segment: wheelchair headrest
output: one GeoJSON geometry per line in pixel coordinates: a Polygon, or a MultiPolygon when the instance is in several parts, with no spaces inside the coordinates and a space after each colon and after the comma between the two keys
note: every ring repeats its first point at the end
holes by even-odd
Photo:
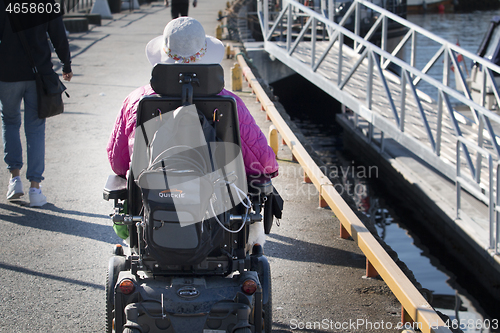
{"type": "Polygon", "coordinates": [[[190,84],[193,89],[193,96],[202,97],[220,94],[224,87],[224,74],[223,69],[220,64],[156,64],[152,70],[151,85],[156,94],[172,96],[182,96],[182,89],[184,84],[190,84]]]}

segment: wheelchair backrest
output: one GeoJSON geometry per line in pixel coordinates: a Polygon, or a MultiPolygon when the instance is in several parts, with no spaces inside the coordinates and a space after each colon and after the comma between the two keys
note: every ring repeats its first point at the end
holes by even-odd
{"type": "Polygon", "coordinates": [[[133,179],[139,187],[130,192],[129,203],[144,206],[147,228],[145,236],[149,253],[162,265],[198,264],[223,241],[223,232],[219,226],[229,223],[229,209],[236,206],[246,194],[246,181],[242,156],[236,102],[233,97],[216,95],[223,89],[223,73],[221,65],[172,65],[158,64],[153,68],[151,84],[157,95],[143,96],[138,107],[134,148],[129,179],[133,179]],[[195,190],[198,196],[193,200],[195,190]],[[142,201],[138,198],[142,193],[142,201]]]}

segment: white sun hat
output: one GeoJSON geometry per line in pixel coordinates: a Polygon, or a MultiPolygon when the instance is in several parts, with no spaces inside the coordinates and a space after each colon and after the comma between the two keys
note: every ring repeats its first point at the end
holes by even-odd
{"type": "Polygon", "coordinates": [[[210,64],[219,63],[222,61],[225,51],[223,43],[216,38],[206,35],[203,27],[200,22],[190,17],[180,17],[169,22],[165,28],[162,36],[159,36],[151,40],[146,47],[146,55],[152,66],[158,63],[183,63],[210,64]]]}

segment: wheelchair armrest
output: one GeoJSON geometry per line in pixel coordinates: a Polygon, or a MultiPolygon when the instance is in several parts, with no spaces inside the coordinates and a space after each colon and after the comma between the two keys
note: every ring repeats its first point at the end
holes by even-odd
{"type": "Polygon", "coordinates": [[[273,191],[273,187],[271,179],[271,177],[265,175],[257,176],[251,176],[251,175],[247,177],[248,189],[249,194],[254,195],[262,194],[266,196],[271,194],[273,191]]]}
{"type": "Polygon", "coordinates": [[[128,194],[127,183],[127,179],[117,175],[110,175],[107,180],[103,192],[103,196],[104,200],[116,199],[123,200],[127,199],[128,194]]]}
{"type": "Polygon", "coordinates": [[[267,198],[264,202],[263,221],[265,234],[269,234],[273,223],[273,216],[278,219],[282,218],[283,203],[284,203],[283,199],[274,187],[271,180],[271,175],[252,176],[247,176],[248,192],[251,196],[259,197],[263,196],[267,198]]]}

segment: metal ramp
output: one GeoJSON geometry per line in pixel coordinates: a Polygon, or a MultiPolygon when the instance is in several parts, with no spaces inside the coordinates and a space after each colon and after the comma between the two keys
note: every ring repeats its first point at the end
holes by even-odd
{"type": "Polygon", "coordinates": [[[288,0],[279,5],[266,0],[259,0],[258,14],[264,37],[264,47],[266,51],[341,102],[349,110],[342,116],[357,128],[364,128],[367,140],[377,143],[380,151],[385,151],[384,138],[390,137],[425,161],[456,184],[456,210],[457,220],[465,216],[461,208],[462,188],[487,205],[484,248],[499,255],[500,227],[499,218],[500,210],[495,208],[500,201],[498,181],[500,149],[497,136],[500,130],[500,115],[484,107],[487,105],[499,105],[500,96],[495,77],[500,75],[500,67],[434,35],[427,31],[368,1],[354,0],[343,16],[336,15],[333,0],[323,0],[316,11],[296,1],[288,0]],[[469,89],[461,57],[483,69],[479,86],[474,90],[469,89]],[[420,53],[418,46],[424,40],[435,44],[435,52],[420,53]],[[426,59],[425,65],[419,69],[415,65],[417,57],[426,59]],[[422,92],[424,88],[434,93],[434,98],[422,92]],[[430,70],[435,72],[438,66],[438,77],[429,75],[430,70]],[[390,36],[395,31],[403,32],[398,36],[390,36]]]}

